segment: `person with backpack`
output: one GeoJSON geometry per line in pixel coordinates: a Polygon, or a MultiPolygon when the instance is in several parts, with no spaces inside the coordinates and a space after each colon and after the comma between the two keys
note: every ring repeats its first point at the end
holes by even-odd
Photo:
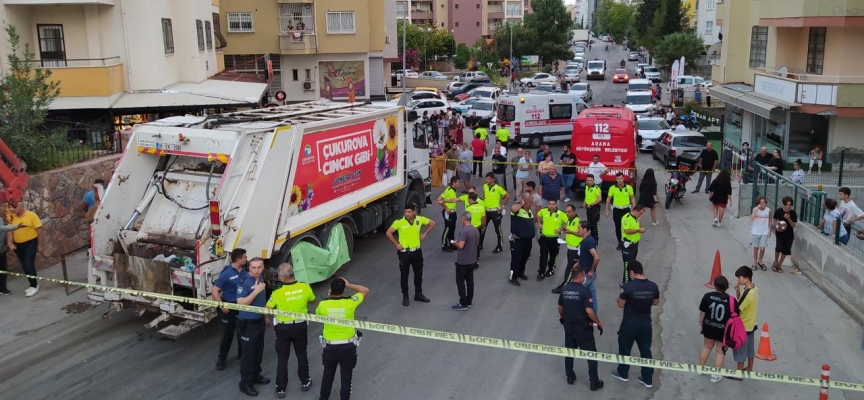
{"type": "MultiPolygon", "coordinates": [[[[753,368],[755,353],[755,332],[758,327],[757,320],[757,316],[759,300],[757,287],[752,283],[753,272],[748,266],[742,266],[737,269],[735,273],[737,281],[735,288],[737,300],[737,305],[740,311],[739,314],[746,332],[746,341],[737,349],[733,348],[733,357],[737,364],[737,369],[743,371],[748,371],[752,372],[753,368]],[[747,364],[745,369],[745,360],[747,364]]],[[[741,380],[741,378],[733,377],[731,379],[741,380]]]]}
{"type": "MultiPolygon", "coordinates": [[[[729,286],[728,279],[721,275],[714,278],[713,283],[715,290],[704,295],[699,306],[700,316],[700,332],[704,337],[704,343],[700,353],[699,362],[700,367],[705,365],[713,348],[715,354],[714,367],[719,368],[723,366],[725,353],[723,348],[724,335],[727,322],[731,315],[730,297],[726,292],[729,286]]],[[[712,384],[718,382],[723,378],[719,375],[712,374],[711,379],[712,384]]]]}

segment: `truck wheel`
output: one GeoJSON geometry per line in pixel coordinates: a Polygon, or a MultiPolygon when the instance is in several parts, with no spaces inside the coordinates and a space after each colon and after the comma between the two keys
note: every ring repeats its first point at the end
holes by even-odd
{"type": "Polygon", "coordinates": [[[528,146],[532,148],[538,148],[541,146],[542,142],[542,138],[539,134],[535,134],[530,137],[528,142],[528,146]]]}
{"type": "Polygon", "coordinates": [[[417,192],[413,190],[409,190],[407,196],[405,206],[414,205],[416,212],[416,214],[421,215],[422,205],[423,204],[421,195],[417,192]]]}
{"type": "Polygon", "coordinates": [[[316,234],[310,231],[309,231],[285,242],[280,249],[279,253],[275,253],[271,260],[277,261],[270,265],[270,282],[272,290],[278,289],[282,284],[278,278],[277,270],[279,265],[286,262],[293,262],[291,256],[291,250],[298,242],[307,242],[319,247],[322,247],[321,242],[316,234]]]}

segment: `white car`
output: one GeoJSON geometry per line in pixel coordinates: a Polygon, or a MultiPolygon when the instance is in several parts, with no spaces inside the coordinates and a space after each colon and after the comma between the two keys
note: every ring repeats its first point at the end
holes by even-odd
{"type": "Polygon", "coordinates": [[[479,71],[469,71],[461,74],[454,79],[454,80],[462,82],[471,82],[476,80],[481,81],[489,81],[489,77],[487,76],[485,72],[479,71]]]}
{"type": "Polygon", "coordinates": [[[569,87],[568,93],[572,94],[577,96],[586,102],[593,100],[593,92],[589,83],[576,83],[569,87]]]}
{"type": "Polygon", "coordinates": [[[448,77],[440,72],[438,71],[426,71],[419,74],[419,78],[431,79],[446,80],[448,79],[448,77]]]}
{"type": "Polygon", "coordinates": [[[445,111],[449,106],[447,101],[440,99],[435,98],[431,99],[421,99],[412,101],[411,105],[408,110],[416,111],[418,116],[421,118],[424,112],[433,113],[437,113],[441,111],[445,111]]]}
{"type": "Polygon", "coordinates": [[[471,97],[487,98],[494,100],[498,98],[501,95],[502,91],[500,88],[492,86],[483,86],[485,87],[480,87],[473,89],[470,93],[471,97]]]}
{"type": "Polygon", "coordinates": [[[467,114],[472,118],[476,117],[478,123],[482,126],[487,127],[491,126],[491,120],[497,113],[498,104],[496,101],[487,99],[480,99],[474,103],[467,114]]]}
{"type": "Polygon", "coordinates": [[[647,66],[643,69],[644,71],[645,79],[647,79],[654,83],[658,83],[661,82],[661,78],[660,71],[656,67],[652,66],[647,66]]]}
{"type": "Polygon", "coordinates": [[[398,79],[401,79],[404,72],[406,74],[407,78],[417,78],[419,77],[419,73],[415,71],[411,70],[407,70],[407,73],[405,72],[406,70],[397,70],[390,75],[398,79]]]}
{"type": "Polygon", "coordinates": [[[449,92],[462,86],[466,84],[468,82],[454,81],[447,84],[446,91],[449,92]]]}
{"type": "Polygon", "coordinates": [[[670,127],[663,117],[657,116],[652,116],[644,118],[639,118],[637,121],[638,134],[643,138],[639,150],[642,151],[649,151],[653,150],[654,140],[659,138],[662,133],[671,129],[670,127]]]}
{"type": "Polygon", "coordinates": [[[570,83],[580,82],[580,69],[576,67],[570,67],[568,66],[565,70],[564,76],[564,80],[570,83]]]}
{"type": "Polygon", "coordinates": [[[625,107],[637,114],[653,112],[655,108],[654,101],[650,90],[636,90],[634,91],[628,91],[625,100],[625,107]]]}
{"type": "Polygon", "coordinates": [[[546,82],[554,83],[557,79],[554,75],[547,73],[536,73],[530,77],[520,79],[520,82],[525,85],[531,87],[537,86],[541,83],[546,82]]]}

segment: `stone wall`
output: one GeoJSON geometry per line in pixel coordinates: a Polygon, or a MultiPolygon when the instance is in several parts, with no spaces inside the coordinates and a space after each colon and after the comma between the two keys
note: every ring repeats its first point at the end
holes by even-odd
{"type": "MultiPolygon", "coordinates": [[[[24,205],[39,216],[43,225],[40,239],[43,244],[43,254],[37,256],[37,267],[41,269],[59,263],[61,254],[89,244],[89,225],[84,217],[84,213],[78,209],[84,195],[92,187],[93,181],[100,178],[108,182],[121,155],[112,155],[62,168],[39,173],[32,176],[28,187],[23,197],[24,205]]],[[[14,254],[9,254],[10,267],[14,271],[21,271],[14,254]]]]}

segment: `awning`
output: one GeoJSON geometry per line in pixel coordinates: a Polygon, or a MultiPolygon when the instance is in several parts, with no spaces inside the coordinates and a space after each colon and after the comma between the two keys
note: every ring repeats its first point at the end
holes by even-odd
{"type": "Polygon", "coordinates": [[[721,50],[722,44],[722,42],[717,42],[708,47],[706,54],[709,58],[710,57],[715,54],[719,54],[721,50]]]}
{"type": "Polygon", "coordinates": [[[107,109],[111,107],[111,103],[119,97],[119,94],[111,97],[107,96],[101,97],[57,97],[49,104],[48,109],[53,111],[62,110],[100,109],[107,109]]]}
{"type": "Polygon", "coordinates": [[[715,97],[729,104],[737,106],[750,112],[775,121],[785,121],[785,111],[800,105],[796,103],[788,103],[781,100],[766,97],[750,92],[743,92],[720,86],[710,88],[711,97],[715,97]]]}
{"type": "Polygon", "coordinates": [[[240,106],[258,104],[268,85],[264,83],[258,83],[215,80],[211,79],[197,84],[184,83],[156,92],[125,94],[110,108],[117,109],[130,109],[180,107],[240,106]]]}

